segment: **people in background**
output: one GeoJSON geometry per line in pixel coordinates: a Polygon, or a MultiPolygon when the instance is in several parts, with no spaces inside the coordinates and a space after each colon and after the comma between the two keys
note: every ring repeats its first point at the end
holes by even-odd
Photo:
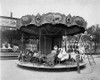
{"type": "Polygon", "coordinates": [[[79,43],[79,45],[77,46],[79,46],[78,50],[80,54],[80,59],[82,62],[85,58],[85,50],[84,43],[79,43]]]}
{"type": "Polygon", "coordinates": [[[14,52],[18,51],[19,47],[17,45],[13,45],[13,50],[14,52]]]}
{"type": "Polygon", "coordinates": [[[2,48],[5,49],[6,49],[5,43],[2,43],[2,48]]]}
{"type": "Polygon", "coordinates": [[[12,49],[11,44],[7,42],[3,42],[5,43],[2,43],[2,48],[5,49],[12,49]]]}
{"type": "Polygon", "coordinates": [[[11,46],[11,45],[12,44],[8,43],[8,49],[12,49],[11,46]]]}
{"type": "Polygon", "coordinates": [[[58,46],[56,44],[51,52],[53,54],[57,54],[59,50],[58,51],[58,46]]]}

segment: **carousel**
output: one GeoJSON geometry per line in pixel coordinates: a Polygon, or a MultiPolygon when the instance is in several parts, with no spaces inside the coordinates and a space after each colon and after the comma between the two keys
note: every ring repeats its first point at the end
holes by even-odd
{"type": "Polygon", "coordinates": [[[48,13],[46,14],[41,14],[43,15],[37,14],[36,16],[32,15],[28,15],[22,16],[23,17],[19,20],[18,21],[18,29],[22,32],[22,36],[21,40],[22,44],[21,43],[20,53],[18,57],[18,62],[16,63],[20,66],[31,67],[41,68],[50,69],[56,69],[76,67],[77,67],[79,72],[79,66],[85,66],[84,55],[85,55],[84,48],[83,44],[78,42],[82,41],[81,39],[82,35],[85,31],[87,24],[85,20],[82,17],[78,16],[71,16],[70,14],[66,16],[66,15],[58,13],[48,13]],[[73,38],[73,46],[70,47],[71,43],[69,40],[70,35],[71,37],[75,37],[77,38],[73,38]],[[27,36],[27,38],[24,37],[27,36]],[[26,40],[26,44],[25,42],[26,40]]]}

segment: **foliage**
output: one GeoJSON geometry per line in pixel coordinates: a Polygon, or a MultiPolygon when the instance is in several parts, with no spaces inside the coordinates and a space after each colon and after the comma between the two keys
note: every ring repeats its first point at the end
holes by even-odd
{"type": "MultiPolygon", "coordinates": [[[[93,25],[87,29],[87,34],[89,35],[88,38],[90,35],[90,39],[87,38],[87,40],[89,40],[95,43],[95,52],[96,54],[96,49],[97,49],[99,45],[96,44],[100,44],[100,25],[98,24],[94,25],[93,25]]],[[[86,36],[86,35],[85,34],[85,36],[86,36]]]]}
{"type": "Polygon", "coordinates": [[[92,41],[96,43],[100,43],[100,25],[98,24],[94,25],[93,25],[87,29],[87,33],[90,34],[91,40],[92,41]]]}

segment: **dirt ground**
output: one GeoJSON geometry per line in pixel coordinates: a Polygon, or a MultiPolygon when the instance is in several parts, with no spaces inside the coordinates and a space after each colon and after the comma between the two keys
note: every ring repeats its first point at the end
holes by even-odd
{"type": "Polygon", "coordinates": [[[1,60],[1,80],[100,80],[100,56],[98,57],[99,56],[94,56],[95,62],[96,60],[96,65],[94,64],[90,66],[88,61],[87,60],[86,58],[86,68],[85,68],[81,70],[80,74],[76,71],[78,70],[74,71],[70,71],[50,72],[40,71],[25,69],[18,67],[16,63],[17,60],[1,60]]]}

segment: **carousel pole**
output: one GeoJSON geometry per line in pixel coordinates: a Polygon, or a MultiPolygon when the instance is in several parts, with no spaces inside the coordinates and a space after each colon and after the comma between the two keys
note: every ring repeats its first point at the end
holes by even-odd
{"type": "Polygon", "coordinates": [[[23,40],[24,42],[23,37],[23,33],[22,33],[20,41],[21,41],[21,43],[19,47],[20,47],[20,51],[19,49],[20,54],[22,54],[24,50],[23,47],[23,40]]]}
{"type": "MultiPolygon", "coordinates": [[[[77,70],[79,74],[80,73],[80,69],[79,60],[79,50],[76,57],[77,66],[77,70]]],[[[78,44],[80,42],[82,35],[81,36],[80,34],[78,44]]]]}
{"type": "Polygon", "coordinates": [[[39,32],[39,51],[41,54],[41,29],[39,32]]]}
{"type": "Polygon", "coordinates": [[[22,44],[21,48],[23,53],[24,50],[23,49],[23,40],[24,42],[23,37],[24,37],[22,32],[21,42],[22,44]]]}
{"type": "Polygon", "coordinates": [[[65,38],[66,36],[65,41],[65,50],[67,53],[66,47],[66,43],[67,39],[66,35],[67,37],[66,32],[65,30],[65,38]]]}
{"type": "Polygon", "coordinates": [[[46,36],[44,36],[44,41],[45,51],[44,51],[47,55],[46,48],[46,36]]]}

